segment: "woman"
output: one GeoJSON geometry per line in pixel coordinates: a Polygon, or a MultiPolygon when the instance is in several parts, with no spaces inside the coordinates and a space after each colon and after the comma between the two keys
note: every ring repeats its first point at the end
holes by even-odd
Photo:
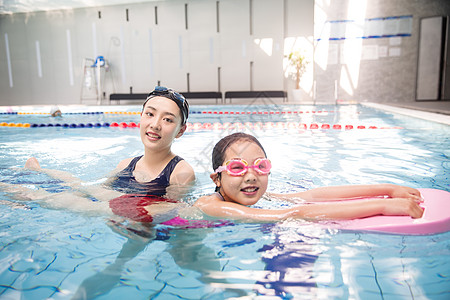
{"type": "MultiPolygon", "coordinates": [[[[42,169],[36,158],[29,158],[24,167],[45,173],[52,177],[62,180],[71,190],[58,193],[51,193],[39,188],[32,189],[22,186],[0,183],[4,190],[14,193],[18,198],[25,200],[44,200],[47,206],[83,211],[96,211],[111,212],[108,204],[109,200],[120,197],[126,197],[130,202],[138,197],[155,196],[165,196],[176,200],[185,192],[183,188],[188,187],[195,179],[193,168],[183,159],[172,152],[171,147],[174,140],[182,136],[186,129],[186,123],[189,112],[189,105],[185,98],[180,94],[169,88],[157,86],[148,96],[142,107],[140,126],[140,134],[144,149],[144,154],[138,157],[125,159],[119,163],[111,178],[102,185],[89,185],[67,172],[56,170],[42,169]]],[[[164,212],[170,211],[177,205],[170,201],[152,201],[148,202],[152,207],[152,211],[164,212]]]]}

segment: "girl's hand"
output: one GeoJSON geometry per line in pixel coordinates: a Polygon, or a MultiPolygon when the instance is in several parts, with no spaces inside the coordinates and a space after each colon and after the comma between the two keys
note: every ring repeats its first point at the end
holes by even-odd
{"type": "Polygon", "coordinates": [[[384,199],[385,203],[384,209],[382,212],[383,215],[408,215],[414,218],[418,218],[422,217],[423,213],[423,208],[419,206],[419,202],[414,198],[392,198],[390,199],[384,199]]]}
{"type": "Polygon", "coordinates": [[[392,189],[389,195],[392,198],[410,198],[415,200],[416,202],[421,203],[423,202],[423,199],[419,191],[416,189],[404,186],[394,185],[392,185],[392,189]]]}

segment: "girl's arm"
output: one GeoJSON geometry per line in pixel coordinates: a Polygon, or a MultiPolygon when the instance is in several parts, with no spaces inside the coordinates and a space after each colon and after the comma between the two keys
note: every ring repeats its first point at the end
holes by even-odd
{"type": "Polygon", "coordinates": [[[379,215],[408,215],[414,218],[420,218],[423,214],[423,210],[419,205],[419,201],[409,198],[393,198],[389,199],[373,199],[349,201],[305,205],[293,208],[297,211],[294,216],[307,219],[333,219],[337,220],[348,219],[355,219],[379,215]]]}
{"type": "Polygon", "coordinates": [[[323,187],[312,189],[307,191],[289,194],[279,194],[275,196],[286,198],[300,198],[309,201],[315,202],[335,200],[342,200],[354,198],[363,198],[385,196],[392,198],[411,198],[417,201],[421,201],[421,197],[420,192],[416,189],[408,187],[391,184],[376,184],[374,185],[361,185],[339,186],[323,187]]]}
{"type": "Polygon", "coordinates": [[[225,202],[219,199],[214,195],[204,196],[198,199],[194,204],[194,206],[201,210],[205,214],[214,217],[227,219],[251,221],[279,221],[293,216],[293,210],[291,209],[274,210],[268,209],[261,209],[253,208],[230,202],[225,202]]]}
{"type": "Polygon", "coordinates": [[[344,202],[314,204],[298,206],[287,209],[278,210],[272,209],[261,209],[253,208],[230,202],[217,201],[215,195],[200,198],[194,205],[208,215],[221,218],[261,221],[276,221],[291,218],[297,218],[318,220],[335,219],[351,219],[362,218],[377,215],[408,215],[414,218],[418,218],[422,216],[423,212],[417,201],[409,198],[377,199],[359,200],[344,202]]]}

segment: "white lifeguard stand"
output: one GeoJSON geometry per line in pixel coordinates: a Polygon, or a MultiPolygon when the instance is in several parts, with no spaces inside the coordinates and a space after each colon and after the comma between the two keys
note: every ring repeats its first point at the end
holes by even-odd
{"type": "Polygon", "coordinates": [[[109,70],[109,65],[106,59],[102,56],[97,56],[96,60],[89,58],[85,58],[83,61],[83,75],[81,93],[81,101],[86,100],[97,100],[97,105],[100,105],[102,101],[105,97],[105,94],[103,89],[106,76],[109,70]]]}

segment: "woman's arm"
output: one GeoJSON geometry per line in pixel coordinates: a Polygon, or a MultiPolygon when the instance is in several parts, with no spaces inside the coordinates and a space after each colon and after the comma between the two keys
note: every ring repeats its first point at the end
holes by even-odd
{"type": "Polygon", "coordinates": [[[275,195],[286,198],[301,198],[305,200],[314,202],[336,200],[343,200],[355,198],[363,198],[385,196],[393,198],[411,198],[417,201],[421,201],[421,197],[420,192],[416,189],[408,187],[391,184],[377,184],[373,185],[358,185],[340,186],[322,187],[313,189],[303,192],[288,194],[275,195]]]}
{"type": "Polygon", "coordinates": [[[195,180],[195,174],[193,169],[187,161],[181,160],[176,166],[170,177],[170,185],[166,189],[166,196],[170,199],[174,199],[181,200],[184,196],[188,194],[192,187],[195,180]]]}

